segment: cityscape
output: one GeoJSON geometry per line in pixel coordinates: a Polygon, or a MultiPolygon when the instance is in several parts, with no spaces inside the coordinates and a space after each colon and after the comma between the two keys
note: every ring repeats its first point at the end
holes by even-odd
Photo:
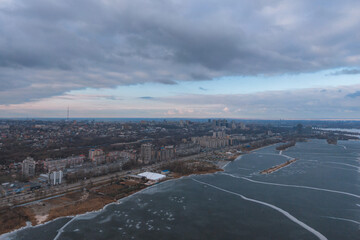
{"type": "MultiPolygon", "coordinates": [[[[334,145],[339,140],[359,140],[360,132],[351,134],[341,130],[329,131],[321,127],[337,124],[333,122],[305,121],[296,124],[292,121],[272,121],[267,123],[221,119],[185,120],[175,120],[109,121],[105,122],[90,120],[35,120],[2,120],[0,127],[1,144],[0,187],[0,202],[2,209],[2,216],[8,216],[8,219],[2,219],[2,233],[13,230],[24,225],[30,221],[33,225],[71,214],[71,210],[65,211],[61,215],[52,213],[62,204],[50,203],[47,207],[38,206],[32,207],[32,203],[40,201],[52,201],[48,199],[74,194],[68,203],[85,202],[87,198],[101,200],[97,205],[83,208],[84,212],[102,207],[110,202],[120,199],[128,194],[130,188],[132,193],[161,181],[195,173],[199,174],[220,171],[227,164],[243,154],[262,147],[282,143],[277,149],[284,150],[308,139],[323,139],[334,145]],[[118,186],[127,186],[123,189],[113,188],[114,184],[118,186]]],[[[358,122],[348,122],[348,127],[358,127],[358,122]]],[[[291,160],[275,168],[277,170],[295,160],[291,160]]],[[[82,213],[73,208],[73,214],[82,213]]]]}
{"type": "Polygon", "coordinates": [[[202,240],[252,239],[261,240],[313,239],[326,240],[360,240],[360,0],[302,0],[224,0],[220,1],[192,0],[0,0],[0,240],[113,240],[117,239],[136,240],[202,240]]]}

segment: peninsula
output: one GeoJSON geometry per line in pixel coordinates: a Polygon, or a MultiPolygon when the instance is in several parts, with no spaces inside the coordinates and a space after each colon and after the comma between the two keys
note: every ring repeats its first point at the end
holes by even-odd
{"type": "Polygon", "coordinates": [[[263,174],[269,174],[274,172],[284,167],[289,165],[294,162],[298,160],[294,158],[294,159],[289,160],[284,163],[274,166],[268,169],[264,170],[259,173],[263,174]]]}

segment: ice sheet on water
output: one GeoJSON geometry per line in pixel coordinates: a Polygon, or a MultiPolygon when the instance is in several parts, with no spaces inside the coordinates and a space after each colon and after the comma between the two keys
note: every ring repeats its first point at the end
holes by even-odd
{"type": "Polygon", "coordinates": [[[185,199],[185,197],[171,196],[169,198],[170,201],[179,203],[183,203],[185,199]]]}
{"type": "Polygon", "coordinates": [[[114,215],[110,215],[108,216],[104,219],[98,222],[99,224],[103,224],[111,221],[113,216],[114,215]]]}
{"type": "Polygon", "coordinates": [[[98,216],[100,213],[99,211],[95,211],[93,212],[89,212],[89,213],[77,216],[77,219],[75,220],[91,220],[98,216]]]}

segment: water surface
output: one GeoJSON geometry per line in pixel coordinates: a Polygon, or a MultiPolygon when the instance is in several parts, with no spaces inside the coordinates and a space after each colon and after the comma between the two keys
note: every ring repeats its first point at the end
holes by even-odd
{"type": "Polygon", "coordinates": [[[338,145],[330,145],[320,139],[298,144],[280,154],[273,145],[243,156],[227,165],[224,172],[213,174],[185,177],[181,179],[164,182],[122,200],[118,203],[109,205],[101,211],[73,217],[62,218],[40,226],[27,228],[7,235],[3,235],[0,239],[147,239],[332,239],[337,240],[360,239],[360,141],[339,141],[338,145]],[[281,163],[293,157],[299,160],[269,175],[260,175],[260,171],[281,163]]]}

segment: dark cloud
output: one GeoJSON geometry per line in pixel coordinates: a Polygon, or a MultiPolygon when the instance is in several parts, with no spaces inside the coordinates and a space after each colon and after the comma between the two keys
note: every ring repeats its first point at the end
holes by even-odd
{"type": "MultiPolygon", "coordinates": [[[[360,27],[359,13],[353,9],[360,9],[360,2],[353,0],[337,2],[320,1],[248,0],[237,1],[233,0],[168,1],[160,0],[149,1],[131,0],[118,1],[80,0],[76,1],[68,0],[59,1],[51,0],[20,0],[0,2],[0,104],[24,102],[85,88],[112,88],[117,86],[153,82],[165,84],[175,84],[179,81],[189,81],[208,80],[225,76],[240,76],[294,73],[315,71],[338,67],[354,67],[360,64],[360,43],[354,35],[360,27]]],[[[357,74],[358,70],[343,70],[342,74],[357,74]]]]}
{"type": "Polygon", "coordinates": [[[178,84],[176,81],[168,79],[158,79],[156,82],[168,85],[174,85],[178,84]]]}
{"type": "Polygon", "coordinates": [[[356,91],[356,92],[349,94],[345,95],[347,96],[345,97],[354,98],[360,97],[360,91],[356,91]]]}
{"type": "Polygon", "coordinates": [[[109,100],[115,100],[113,101],[117,100],[115,101],[123,100],[123,99],[116,96],[101,96],[100,98],[106,99],[109,100]]]}
{"type": "Polygon", "coordinates": [[[150,100],[154,99],[154,97],[146,96],[142,96],[144,97],[140,97],[140,99],[150,100]]]}
{"type": "Polygon", "coordinates": [[[360,69],[344,69],[339,71],[338,71],[331,74],[332,75],[353,75],[360,74],[360,69]]]}
{"type": "Polygon", "coordinates": [[[211,78],[211,77],[205,74],[193,73],[191,73],[190,76],[195,80],[210,80],[211,78]]]}

